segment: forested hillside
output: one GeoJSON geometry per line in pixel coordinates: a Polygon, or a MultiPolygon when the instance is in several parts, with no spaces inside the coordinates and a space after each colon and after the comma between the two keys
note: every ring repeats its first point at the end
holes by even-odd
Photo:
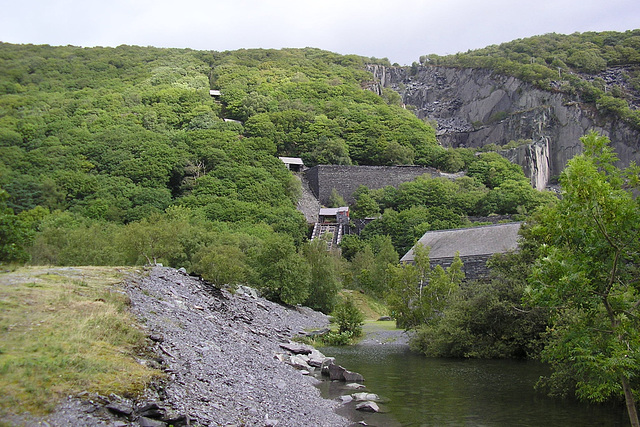
{"type": "Polygon", "coordinates": [[[384,270],[426,230],[466,225],[468,215],[499,213],[524,213],[549,199],[530,188],[520,169],[492,152],[477,156],[470,150],[446,150],[437,144],[433,128],[401,107],[398,94],[386,90],[381,97],[366,89],[373,77],[363,69],[374,59],[340,55],[316,49],[248,50],[213,52],[145,47],[88,48],[0,44],[0,224],[2,261],[66,265],[116,265],[160,262],[203,274],[218,285],[247,283],[261,288],[271,298],[290,303],[304,302],[326,311],[332,307],[339,284],[374,290],[385,286],[379,274],[371,283],[364,278],[377,262],[384,270]],[[362,254],[346,276],[340,258],[307,241],[308,225],[295,207],[300,190],[299,183],[278,159],[278,155],[301,156],[306,164],[429,165],[451,172],[467,169],[469,177],[456,183],[425,178],[396,190],[391,188],[372,193],[363,188],[354,209],[357,215],[382,214],[382,221],[345,249],[349,257],[362,254]],[[221,91],[220,98],[210,96],[210,88],[221,91]]]}

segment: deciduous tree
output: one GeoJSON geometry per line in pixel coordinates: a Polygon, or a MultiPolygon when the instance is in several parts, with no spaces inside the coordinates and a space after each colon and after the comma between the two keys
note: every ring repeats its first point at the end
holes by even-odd
{"type": "Polygon", "coordinates": [[[616,156],[608,144],[608,138],[592,133],[582,139],[585,149],[585,153],[572,159],[561,176],[562,200],[554,207],[545,212],[535,233],[546,243],[531,276],[528,297],[531,304],[551,307],[555,314],[553,326],[550,330],[550,343],[543,352],[544,359],[552,364],[558,375],[568,370],[576,380],[576,394],[579,398],[597,402],[624,396],[632,426],[639,426],[633,387],[640,372],[640,203],[633,193],[633,187],[638,188],[639,169],[633,165],[625,170],[615,167],[616,156]]]}

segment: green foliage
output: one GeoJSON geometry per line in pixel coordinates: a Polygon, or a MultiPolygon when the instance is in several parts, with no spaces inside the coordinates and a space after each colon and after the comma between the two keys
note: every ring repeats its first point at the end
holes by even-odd
{"type": "Polygon", "coordinates": [[[0,263],[24,262],[29,260],[29,255],[25,249],[32,237],[32,233],[29,227],[20,217],[15,214],[11,208],[6,207],[6,201],[8,194],[4,190],[0,188],[0,263]]]}
{"type": "Polygon", "coordinates": [[[363,184],[353,193],[352,197],[355,199],[355,203],[351,206],[350,215],[354,218],[362,218],[377,217],[380,213],[380,209],[377,202],[375,200],[371,195],[369,190],[363,184]]]}
{"type": "Polygon", "coordinates": [[[307,165],[327,163],[334,164],[384,164],[409,163],[415,159],[421,162],[427,161],[426,153],[436,146],[435,130],[398,105],[397,98],[388,93],[382,98],[361,89],[362,83],[371,79],[362,69],[364,58],[353,61],[345,61],[345,57],[315,49],[258,50],[227,52],[216,55],[213,63],[212,84],[222,91],[223,112],[226,116],[246,122],[247,136],[262,136],[274,141],[280,155],[302,156],[307,165]]]}
{"type": "Polygon", "coordinates": [[[543,352],[543,360],[550,362],[562,379],[568,371],[575,380],[575,393],[581,399],[598,402],[625,397],[632,424],[638,424],[632,387],[637,386],[640,362],[640,327],[637,314],[640,298],[638,283],[638,268],[640,264],[640,204],[632,192],[638,189],[638,169],[634,164],[623,171],[615,166],[616,155],[608,145],[608,138],[592,133],[582,139],[586,152],[571,159],[561,178],[562,198],[556,206],[543,212],[532,233],[544,245],[534,267],[527,296],[530,304],[549,307],[554,315],[549,337],[550,342],[543,352]]]}
{"type": "Polygon", "coordinates": [[[380,219],[371,223],[363,230],[361,237],[367,241],[377,236],[389,236],[394,247],[397,253],[401,254],[405,254],[426,231],[433,230],[456,228],[466,224],[461,214],[448,207],[430,207],[417,206],[398,212],[392,209],[387,209],[380,219]]]}
{"type": "Polygon", "coordinates": [[[342,334],[346,337],[348,333],[349,338],[354,337],[359,337],[362,333],[362,326],[364,323],[364,316],[354,302],[352,298],[344,296],[335,309],[332,315],[339,328],[338,333],[342,334]]]}
{"type": "Polygon", "coordinates": [[[323,312],[329,314],[334,308],[337,301],[338,292],[341,287],[341,274],[343,267],[341,259],[339,254],[332,251],[327,251],[326,243],[317,239],[303,245],[302,252],[304,257],[310,268],[309,296],[304,304],[309,307],[323,312]]]}
{"type": "Polygon", "coordinates": [[[494,255],[490,261],[491,276],[489,280],[470,282],[461,287],[459,298],[454,299],[443,311],[441,316],[426,324],[419,327],[411,342],[412,349],[433,357],[515,358],[533,358],[538,355],[542,345],[542,337],[548,324],[547,310],[526,308],[521,304],[530,271],[533,254],[531,249],[524,247],[516,253],[494,255]]]}
{"type": "Polygon", "coordinates": [[[205,247],[200,250],[194,255],[192,268],[200,274],[203,278],[219,287],[227,285],[233,287],[239,284],[246,283],[249,275],[249,268],[247,264],[246,254],[237,246],[228,244],[219,244],[205,247]]]}
{"type": "Polygon", "coordinates": [[[351,289],[362,291],[369,295],[378,298],[383,298],[388,291],[389,275],[387,271],[388,266],[397,264],[399,258],[388,236],[377,236],[366,241],[362,241],[356,236],[345,236],[342,245],[343,250],[348,252],[346,254],[351,256],[351,261],[348,276],[345,280],[345,286],[351,289]]]}
{"type": "Polygon", "coordinates": [[[307,300],[310,294],[309,286],[311,278],[311,271],[308,262],[298,255],[292,239],[286,235],[274,234],[265,240],[254,261],[254,265],[257,275],[256,287],[268,298],[280,302],[291,305],[301,304],[307,300]]]}
{"type": "Polygon", "coordinates": [[[322,336],[321,339],[322,344],[328,346],[342,346],[347,345],[352,343],[353,333],[347,331],[342,332],[330,332],[322,336]]]}
{"type": "Polygon", "coordinates": [[[343,197],[339,194],[335,188],[333,188],[330,195],[329,200],[328,207],[331,208],[335,208],[347,206],[346,202],[343,197]]]}
{"type": "Polygon", "coordinates": [[[413,329],[436,320],[442,314],[443,310],[455,300],[459,291],[459,287],[464,277],[462,270],[462,262],[457,254],[452,264],[445,270],[439,264],[431,269],[429,254],[431,248],[416,244],[414,248],[414,257],[415,263],[390,266],[390,290],[387,300],[389,308],[399,327],[407,329],[413,329]]]}

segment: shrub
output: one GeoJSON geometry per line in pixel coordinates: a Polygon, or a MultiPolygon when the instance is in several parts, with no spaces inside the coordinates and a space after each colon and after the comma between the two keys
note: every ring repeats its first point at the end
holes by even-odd
{"type": "Polygon", "coordinates": [[[348,297],[343,297],[343,299],[337,306],[333,313],[334,318],[339,328],[338,333],[342,334],[346,332],[350,333],[354,337],[359,337],[362,333],[362,326],[364,322],[364,315],[355,304],[352,298],[348,297]]]}

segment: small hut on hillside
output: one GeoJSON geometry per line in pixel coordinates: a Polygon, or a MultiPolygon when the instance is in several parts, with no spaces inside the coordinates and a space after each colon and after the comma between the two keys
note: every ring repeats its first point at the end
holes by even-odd
{"type": "Polygon", "coordinates": [[[289,170],[295,172],[299,172],[303,171],[304,167],[304,164],[301,158],[287,157],[279,157],[279,158],[285,165],[289,170]]]}
{"type": "MultiPolygon", "coordinates": [[[[486,263],[491,256],[497,253],[504,253],[518,249],[518,233],[521,226],[521,222],[516,222],[468,228],[432,231],[427,231],[417,243],[430,248],[430,254],[431,266],[440,265],[445,268],[451,265],[457,252],[464,264],[463,268],[467,281],[487,276],[489,272],[486,263]]],[[[408,263],[414,262],[414,252],[413,248],[402,257],[401,262],[408,263]]]]}

